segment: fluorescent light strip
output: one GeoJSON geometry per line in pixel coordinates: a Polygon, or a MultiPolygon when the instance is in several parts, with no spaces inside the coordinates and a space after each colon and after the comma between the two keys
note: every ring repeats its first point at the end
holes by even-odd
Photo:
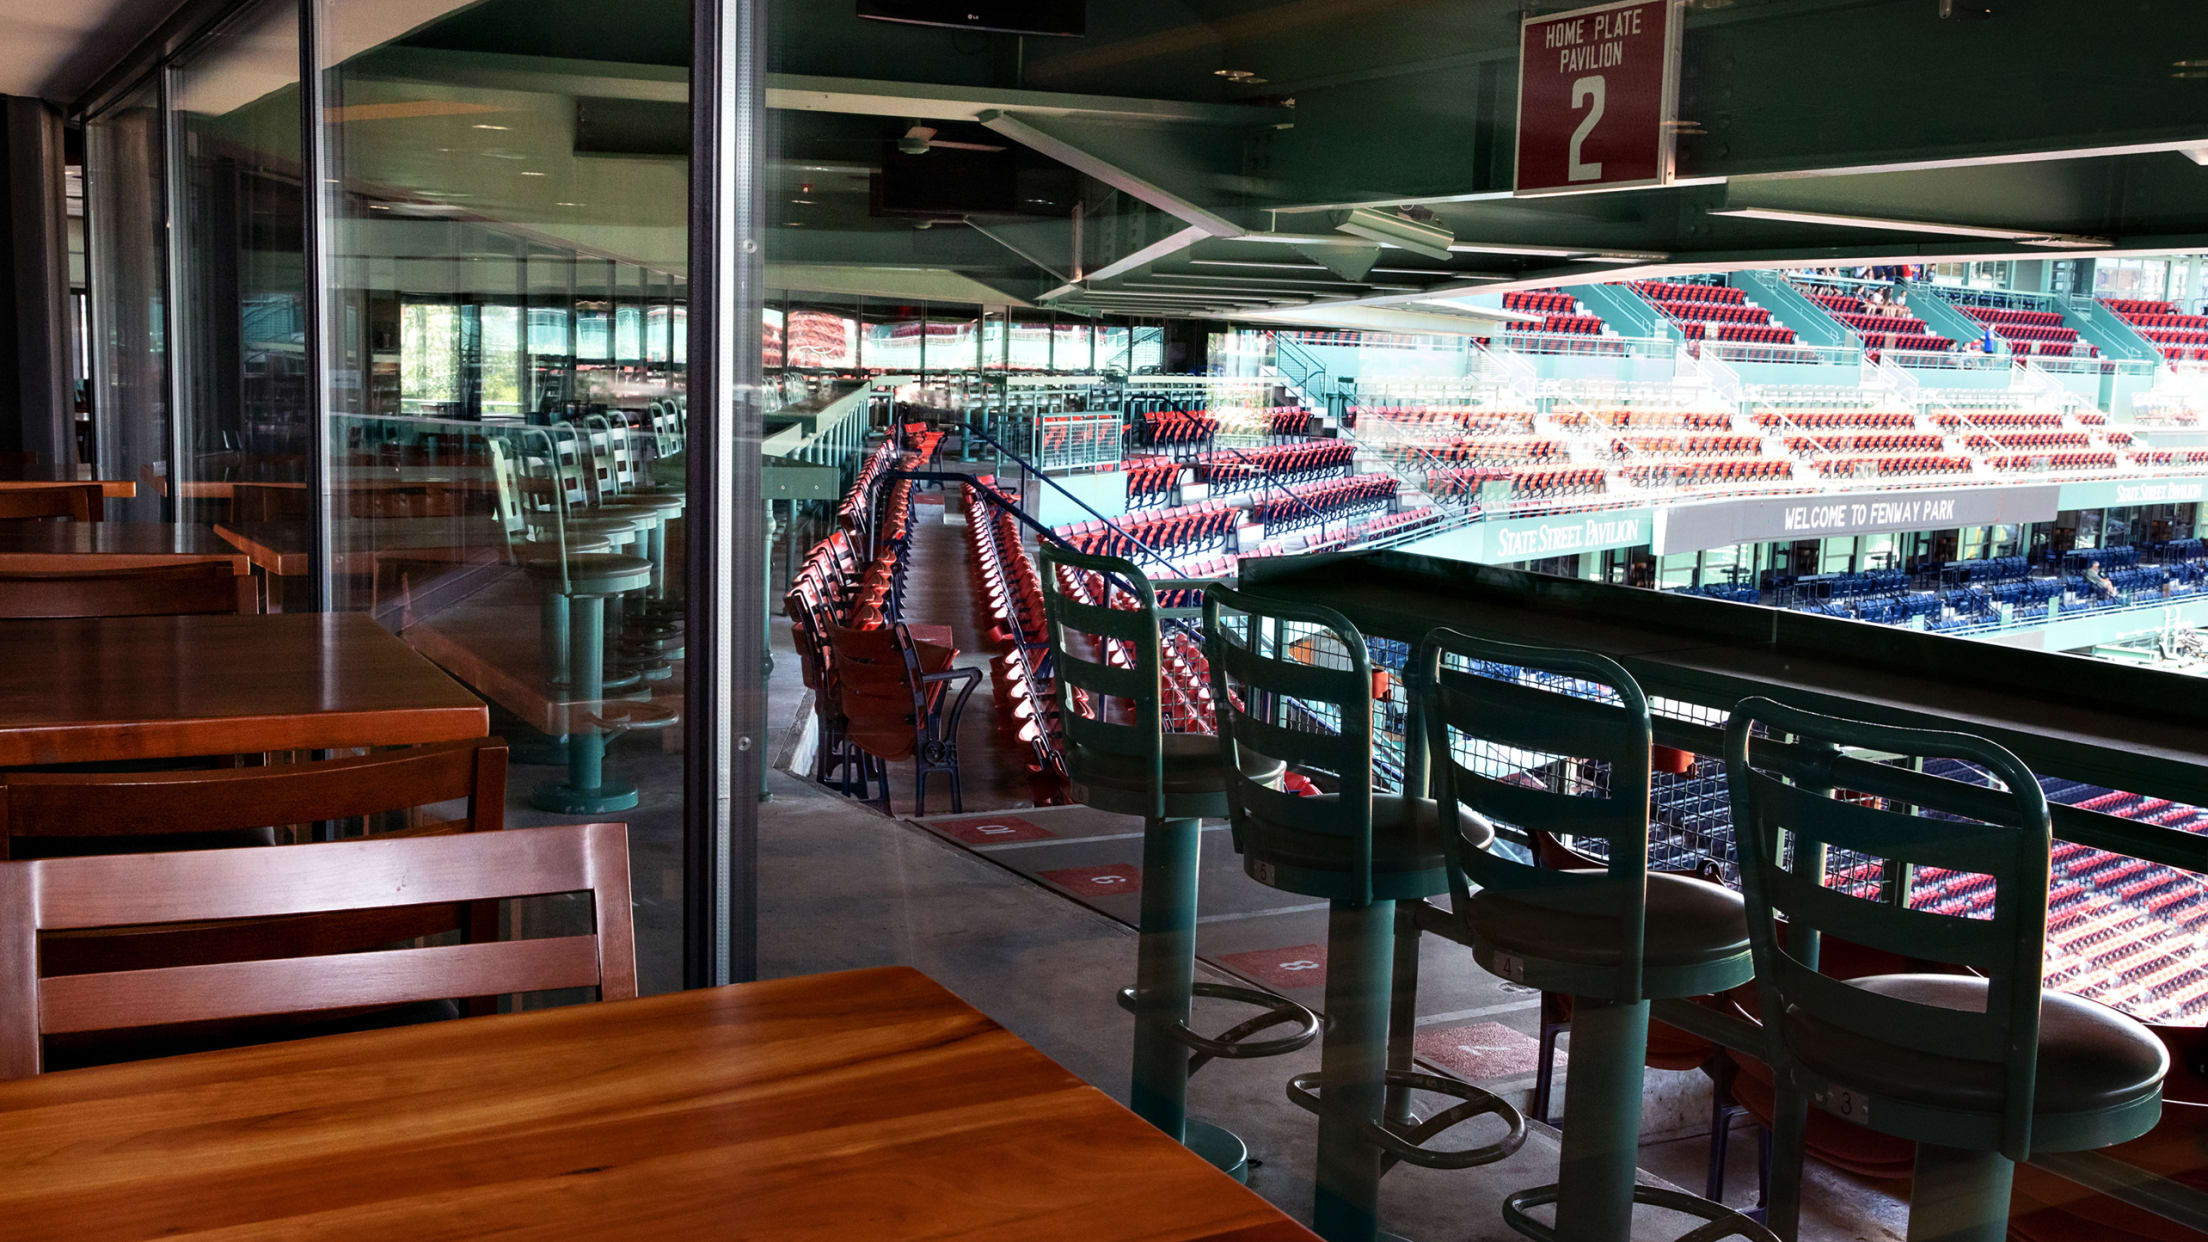
{"type": "MultiPolygon", "coordinates": [[[[1627,262],[1662,262],[1670,257],[1667,253],[1618,250],[1602,247],[1581,247],[1573,248],[1465,242],[1459,241],[1447,247],[1453,253],[1488,254],[1627,262]]],[[[1229,241],[1297,245],[1367,246],[1376,245],[1392,249],[1404,249],[1387,241],[1371,241],[1340,235],[1316,234],[1248,233],[1229,241]]]]}
{"type": "MultiPolygon", "coordinates": [[[[1379,283],[1272,276],[1245,276],[1168,273],[1151,273],[1153,280],[1192,281],[1227,281],[1246,282],[1240,285],[1206,285],[1202,287],[1232,290],[1263,287],[1285,287],[1288,292],[1306,293],[1316,288],[1360,290],[1369,289],[1415,292],[1426,287],[1420,285],[1379,283]]],[[[1185,285],[1165,286],[1143,281],[1128,280],[1121,287],[1137,288],[1194,287],[1185,285]]]]}
{"type": "Polygon", "coordinates": [[[1710,208],[1706,214],[1726,217],[1928,234],[2009,240],[2032,245],[2085,248],[2111,246],[2111,238],[2054,233],[2048,231],[1858,216],[1845,214],[1770,208],[1710,208]]]}

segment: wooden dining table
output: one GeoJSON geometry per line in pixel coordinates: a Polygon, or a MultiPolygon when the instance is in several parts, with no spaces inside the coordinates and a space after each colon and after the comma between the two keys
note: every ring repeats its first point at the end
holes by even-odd
{"type": "MultiPolygon", "coordinates": [[[[507,540],[493,519],[486,515],[442,517],[347,518],[330,522],[331,558],[335,573],[366,572],[379,557],[435,553],[455,562],[496,563],[509,557],[507,540]]],[[[219,539],[249,556],[262,571],[279,576],[301,576],[312,572],[311,527],[302,520],[219,522],[212,528],[219,539]]]]}
{"type": "Polygon", "coordinates": [[[420,744],[487,736],[487,705],[363,613],[0,620],[0,725],[0,768],[48,764],[420,744]]]}
{"type": "Polygon", "coordinates": [[[0,1085],[0,1233],[81,1242],[152,1238],[316,1238],[434,1242],[494,1236],[537,1239],[1022,1240],[1061,1236],[1093,1242],[1312,1242],[1314,1234],[916,971],[881,967],[61,1072],[0,1085]]]}
{"type": "Polygon", "coordinates": [[[30,489],[77,483],[99,484],[106,499],[131,499],[137,495],[137,481],[132,478],[101,478],[88,469],[58,464],[16,464],[0,464],[0,489],[30,489]]]}
{"type": "Polygon", "coordinates": [[[240,575],[251,572],[249,555],[221,538],[207,525],[185,523],[36,521],[0,523],[0,572],[43,573],[75,569],[126,570],[200,563],[225,563],[240,575]]]}

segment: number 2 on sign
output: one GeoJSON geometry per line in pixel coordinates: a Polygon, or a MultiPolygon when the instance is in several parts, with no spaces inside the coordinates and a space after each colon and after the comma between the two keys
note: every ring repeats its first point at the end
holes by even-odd
{"type": "Polygon", "coordinates": [[[1584,107],[1588,109],[1586,116],[1574,131],[1568,150],[1567,180],[1574,182],[1596,180],[1602,176],[1603,165],[1600,161],[1588,162],[1583,161],[1583,145],[1598,123],[1605,109],[1606,81],[1600,74],[1576,79],[1571,86],[1572,107],[1576,111],[1584,107]]]}

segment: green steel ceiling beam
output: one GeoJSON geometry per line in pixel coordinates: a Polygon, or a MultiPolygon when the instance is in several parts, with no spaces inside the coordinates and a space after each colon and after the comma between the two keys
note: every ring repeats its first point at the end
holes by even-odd
{"type": "Polygon", "coordinates": [[[984,121],[989,113],[1015,113],[1026,118],[1089,118],[1148,124],[1234,127],[1280,123],[1291,118],[1284,109],[1250,104],[1222,104],[994,88],[969,85],[902,82],[769,73],[765,87],[768,107],[950,121],[984,121]]]}
{"type": "Polygon", "coordinates": [[[1233,181],[1242,155],[1237,131],[1119,123],[1074,116],[988,111],[977,118],[983,126],[1192,225],[1209,236],[1234,237],[1244,228],[1206,203],[1214,203],[1227,192],[1221,181],[1233,181]]]}

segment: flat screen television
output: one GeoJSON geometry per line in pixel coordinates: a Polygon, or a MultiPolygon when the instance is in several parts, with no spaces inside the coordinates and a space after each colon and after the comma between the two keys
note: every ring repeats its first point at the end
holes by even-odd
{"type": "Polygon", "coordinates": [[[1085,0],[857,0],[857,16],[868,19],[984,31],[1055,36],[1082,36],[1085,32],[1085,0]]]}

